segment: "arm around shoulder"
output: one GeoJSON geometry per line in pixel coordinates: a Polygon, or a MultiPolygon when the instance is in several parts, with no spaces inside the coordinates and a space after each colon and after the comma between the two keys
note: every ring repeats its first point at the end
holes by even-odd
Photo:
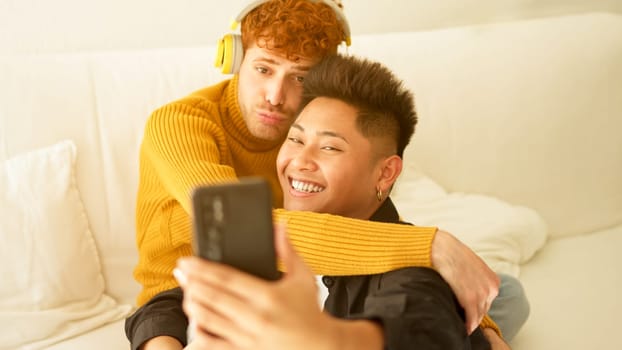
{"type": "Polygon", "coordinates": [[[499,290],[500,280],[496,273],[489,268],[484,261],[469,248],[449,233],[439,230],[433,242],[432,255],[433,266],[450,286],[460,304],[465,309],[467,330],[470,334],[484,318],[499,290]]]}
{"type": "Polygon", "coordinates": [[[328,214],[276,209],[274,213],[275,222],[286,222],[289,237],[292,243],[315,273],[335,276],[346,275],[375,274],[412,266],[431,267],[431,248],[437,229],[433,227],[420,227],[409,225],[375,222],[349,218],[328,214]]]}

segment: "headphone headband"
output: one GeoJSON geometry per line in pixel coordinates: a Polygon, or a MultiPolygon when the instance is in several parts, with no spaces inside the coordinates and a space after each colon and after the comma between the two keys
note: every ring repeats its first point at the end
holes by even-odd
{"type": "MultiPolygon", "coordinates": [[[[239,69],[243,58],[243,45],[240,35],[231,33],[226,35],[217,42],[217,55],[214,65],[219,68],[223,73],[228,74],[236,73],[239,69]]],[[[342,27],[345,36],[344,41],[346,46],[350,46],[351,42],[349,23],[340,7],[332,0],[307,0],[314,2],[322,2],[330,7],[336,15],[342,27]]],[[[235,30],[244,18],[253,10],[262,4],[271,0],[256,0],[247,5],[232,21],[230,26],[231,30],[235,30]]]]}

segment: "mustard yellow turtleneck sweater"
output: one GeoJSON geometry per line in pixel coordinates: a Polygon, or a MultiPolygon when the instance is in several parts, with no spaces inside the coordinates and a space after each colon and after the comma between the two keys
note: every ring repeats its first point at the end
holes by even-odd
{"type": "MultiPolygon", "coordinates": [[[[281,142],[268,142],[250,135],[238,106],[236,77],[196,92],[187,97],[159,108],[149,117],[140,151],[140,172],[136,211],[137,241],[139,261],[133,275],[143,288],[137,298],[137,305],[142,305],[158,293],[178,286],[172,274],[177,258],[191,254],[191,208],[190,193],[197,185],[229,181],[244,176],[263,176],[271,185],[275,208],[282,207],[282,194],[276,174],[276,158],[281,142]]],[[[342,275],[374,274],[409,266],[431,267],[430,252],[436,228],[382,223],[347,218],[326,214],[299,212],[274,209],[274,220],[287,222],[289,239],[316,274],[342,275]]]]}

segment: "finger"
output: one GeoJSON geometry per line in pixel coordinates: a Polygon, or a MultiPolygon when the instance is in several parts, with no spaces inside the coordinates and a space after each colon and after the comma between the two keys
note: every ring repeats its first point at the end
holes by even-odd
{"type": "Polygon", "coordinates": [[[288,248],[289,243],[286,232],[286,223],[276,223],[275,226],[275,245],[277,256],[282,259],[287,259],[289,256],[288,248]]]}
{"type": "Polygon", "coordinates": [[[295,251],[293,247],[289,241],[287,236],[285,224],[278,224],[275,228],[275,236],[277,255],[282,261],[285,267],[285,272],[292,274],[298,269],[302,262],[302,260],[295,251]]]}
{"type": "MultiPolygon", "coordinates": [[[[217,326],[224,325],[225,328],[232,323],[235,327],[231,326],[232,330],[239,334],[244,329],[249,336],[258,332],[260,320],[262,314],[263,306],[261,302],[253,299],[249,300],[242,298],[237,294],[232,292],[227,288],[209,285],[193,279],[188,279],[184,288],[184,301],[190,309],[186,311],[188,314],[196,312],[197,321],[201,321],[200,325],[208,323],[212,325],[210,318],[213,314],[217,314],[223,320],[217,326]]],[[[269,294],[270,290],[259,288],[254,290],[257,295],[269,294]]],[[[224,336],[228,334],[221,331],[217,331],[210,328],[214,333],[224,336]]]]}
{"type": "MultiPolygon", "coordinates": [[[[209,283],[206,283],[204,280],[195,278],[195,276],[179,278],[180,280],[185,279],[183,283],[184,297],[192,300],[206,307],[213,307],[219,305],[224,305],[230,307],[243,307],[246,301],[242,296],[230,290],[227,286],[209,283]]],[[[174,271],[175,276],[179,275],[177,271],[174,271]]],[[[186,275],[182,271],[180,275],[186,275]]]]}
{"type": "Polygon", "coordinates": [[[483,318],[483,313],[481,316],[477,306],[471,303],[472,307],[465,308],[465,326],[469,335],[478,327],[481,322],[483,318]]]}
{"type": "Polygon", "coordinates": [[[208,333],[198,328],[195,332],[195,337],[192,342],[188,346],[188,348],[195,349],[225,350],[233,350],[238,348],[228,340],[219,337],[208,333]]]}
{"type": "Polygon", "coordinates": [[[183,257],[178,260],[177,267],[185,276],[187,280],[192,279],[208,285],[221,287],[222,289],[226,289],[229,293],[236,294],[245,299],[252,299],[254,290],[264,285],[266,281],[250,274],[246,273],[228,265],[210,261],[196,257],[183,257]]]}
{"type": "Polygon", "coordinates": [[[494,282],[489,291],[489,293],[488,297],[486,301],[487,303],[487,307],[484,313],[488,313],[489,310],[499,293],[500,284],[500,280],[499,275],[495,273],[494,276],[495,277],[494,282]]]}
{"type": "Polygon", "coordinates": [[[180,268],[175,268],[172,273],[182,287],[184,294],[184,302],[190,301],[204,308],[210,308],[222,313],[225,316],[235,314],[235,310],[239,309],[243,310],[248,308],[244,299],[240,299],[238,295],[234,293],[230,293],[228,289],[199,280],[195,278],[188,278],[185,273],[180,268]],[[234,311],[228,311],[232,309],[234,311]]]}
{"type": "Polygon", "coordinates": [[[191,326],[194,328],[195,340],[198,333],[205,333],[222,339],[233,345],[237,345],[247,343],[250,335],[241,328],[239,323],[235,322],[230,318],[211,308],[198,303],[192,298],[188,298],[184,296],[183,308],[188,316],[191,326]]]}
{"type": "Polygon", "coordinates": [[[294,276],[304,276],[301,278],[306,278],[310,275],[313,279],[313,273],[301,257],[296,251],[288,238],[285,224],[277,224],[275,230],[275,236],[277,255],[280,257],[285,268],[286,273],[290,278],[294,276]]]}
{"type": "Polygon", "coordinates": [[[465,323],[467,330],[469,334],[475,330],[481,323],[483,319],[488,312],[497,294],[497,291],[491,290],[488,295],[474,299],[479,301],[468,303],[468,305],[477,305],[477,308],[472,308],[468,310],[465,307],[465,323]]]}

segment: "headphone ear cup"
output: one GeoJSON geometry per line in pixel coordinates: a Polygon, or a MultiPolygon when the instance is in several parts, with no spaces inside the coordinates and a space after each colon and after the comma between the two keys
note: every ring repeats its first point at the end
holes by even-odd
{"type": "Polygon", "coordinates": [[[236,34],[227,34],[218,41],[217,48],[217,54],[215,62],[215,66],[222,69],[221,70],[223,74],[234,74],[238,72],[243,58],[243,48],[241,36],[236,34]]]}

